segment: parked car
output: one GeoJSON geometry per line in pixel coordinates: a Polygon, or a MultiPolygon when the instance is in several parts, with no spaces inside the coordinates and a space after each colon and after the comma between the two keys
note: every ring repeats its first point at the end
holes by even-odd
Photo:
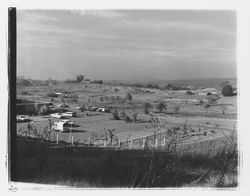
{"type": "Polygon", "coordinates": [[[53,126],[52,127],[53,130],[62,132],[67,131],[69,131],[69,123],[66,121],[58,121],[60,122],[55,122],[53,126]]]}
{"type": "Polygon", "coordinates": [[[70,128],[75,126],[75,123],[72,121],[70,121],[66,119],[62,120],[61,120],[57,122],[54,122],[54,123],[52,127],[52,129],[56,131],[65,132],[70,130],[70,128]]]}
{"type": "Polygon", "coordinates": [[[54,113],[49,115],[53,118],[64,119],[66,119],[70,117],[66,115],[63,114],[65,113],[54,113]]]}
{"type": "Polygon", "coordinates": [[[70,121],[66,119],[62,119],[64,120],[61,120],[61,122],[68,122],[69,127],[74,127],[75,126],[75,122],[74,121],[70,121]]]}
{"type": "Polygon", "coordinates": [[[76,117],[76,112],[67,112],[63,113],[64,116],[75,117],[76,117]]]}
{"type": "Polygon", "coordinates": [[[101,112],[109,112],[111,111],[107,108],[98,108],[98,110],[96,111],[101,112]]]}
{"type": "Polygon", "coordinates": [[[81,110],[86,110],[86,107],[84,105],[76,107],[76,109],[81,110]]]}
{"type": "Polygon", "coordinates": [[[98,107],[93,107],[92,106],[91,111],[97,111],[98,109],[98,107]]]}
{"type": "Polygon", "coordinates": [[[18,123],[19,122],[26,122],[30,121],[30,118],[24,115],[17,115],[16,119],[18,123]]]}
{"type": "Polygon", "coordinates": [[[64,107],[69,107],[69,105],[62,103],[60,104],[58,104],[57,107],[61,107],[66,108],[64,107]]]}

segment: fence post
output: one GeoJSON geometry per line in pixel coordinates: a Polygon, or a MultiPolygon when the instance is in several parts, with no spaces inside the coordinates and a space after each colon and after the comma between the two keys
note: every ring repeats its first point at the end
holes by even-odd
{"type": "Polygon", "coordinates": [[[141,147],[144,148],[145,146],[145,138],[143,138],[143,143],[141,147]]]}
{"type": "Polygon", "coordinates": [[[56,144],[58,144],[58,133],[56,136],[56,144]]]}
{"type": "Polygon", "coordinates": [[[155,142],[155,147],[157,147],[158,143],[158,139],[156,139],[155,142]]]}
{"type": "Polygon", "coordinates": [[[132,150],[133,146],[133,139],[131,139],[130,143],[130,147],[132,150]]]}
{"type": "Polygon", "coordinates": [[[25,139],[26,137],[26,142],[27,140],[27,129],[25,133],[26,133],[25,139]]]}
{"type": "Polygon", "coordinates": [[[91,138],[89,136],[89,147],[91,144],[91,138]]]}
{"type": "Polygon", "coordinates": [[[74,143],[74,136],[72,136],[72,141],[71,142],[73,147],[74,143]]]}
{"type": "Polygon", "coordinates": [[[166,142],[166,138],[164,136],[163,142],[163,146],[165,146],[166,142]]]}

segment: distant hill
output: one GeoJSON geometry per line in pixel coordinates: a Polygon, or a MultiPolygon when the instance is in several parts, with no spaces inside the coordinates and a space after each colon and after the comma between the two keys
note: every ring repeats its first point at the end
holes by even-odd
{"type": "Polygon", "coordinates": [[[218,87],[220,83],[227,81],[234,87],[237,87],[237,78],[211,78],[207,79],[190,79],[172,80],[152,80],[154,79],[139,81],[130,81],[114,80],[104,81],[107,83],[116,85],[120,83],[131,84],[137,83],[146,84],[152,84],[162,86],[162,85],[166,85],[169,83],[173,83],[183,85],[187,85],[191,86],[195,88],[214,88],[218,87]]]}

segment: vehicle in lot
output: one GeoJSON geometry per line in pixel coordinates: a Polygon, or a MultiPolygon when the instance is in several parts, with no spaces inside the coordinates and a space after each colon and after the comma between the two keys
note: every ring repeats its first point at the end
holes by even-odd
{"type": "Polygon", "coordinates": [[[63,113],[54,113],[49,115],[51,116],[49,117],[61,119],[66,119],[70,117],[71,116],[66,115],[63,113]]]}
{"type": "Polygon", "coordinates": [[[59,122],[55,122],[53,126],[52,127],[53,130],[62,132],[70,130],[69,129],[69,127],[68,122],[60,121],[59,122]]]}
{"type": "Polygon", "coordinates": [[[91,111],[97,111],[98,109],[98,107],[91,107],[91,111]]]}
{"type": "Polygon", "coordinates": [[[16,119],[18,123],[19,122],[26,122],[30,121],[30,118],[28,116],[22,115],[17,115],[16,119]]]}
{"type": "Polygon", "coordinates": [[[81,110],[86,110],[86,107],[83,105],[79,106],[77,106],[76,109],[81,110]]]}
{"type": "Polygon", "coordinates": [[[57,107],[60,107],[65,108],[69,107],[69,105],[62,103],[60,104],[58,104],[57,107]]]}
{"type": "Polygon", "coordinates": [[[71,128],[76,124],[72,121],[66,120],[60,120],[62,121],[54,122],[54,125],[52,127],[53,130],[62,132],[66,132],[70,130],[70,128],[71,128]]]}
{"type": "Polygon", "coordinates": [[[66,119],[62,119],[64,120],[61,120],[61,122],[67,122],[69,126],[70,127],[74,127],[76,125],[74,121],[70,121],[66,119]]]}
{"type": "Polygon", "coordinates": [[[109,112],[111,111],[107,108],[98,108],[98,110],[96,111],[101,112],[109,112]]]}
{"type": "Polygon", "coordinates": [[[69,112],[71,111],[63,113],[64,116],[72,117],[76,117],[76,112],[69,112]]]}

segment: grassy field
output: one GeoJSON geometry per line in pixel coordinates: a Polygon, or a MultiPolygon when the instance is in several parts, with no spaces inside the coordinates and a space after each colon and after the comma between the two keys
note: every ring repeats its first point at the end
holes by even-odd
{"type": "Polygon", "coordinates": [[[238,183],[237,176],[238,155],[235,147],[224,146],[215,154],[208,152],[204,153],[194,152],[186,152],[180,153],[176,150],[170,152],[170,148],[163,151],[157,150],[118,150],[107,148],[69,147],[63,147],[53,148],[52,144],[45,143],[37,141],[26,141],[22,137],[17,140],[17,181],[61,185],[80,187],[124,187],[184,187],[236,187],[238,183]]]}
{"type": "MultiPolygon", "coordinates": [[[[235,146],[236,139],[231,140],[231,135],[237,135],[237,96],[229,97],[221,97],[207,109],[197,103],[200,99],[206,100],[208,96],[200,95],[200,90],[193,90],[194,95],[187,95],[185,91],[175,91],[132,87],[126,86],[98,84],[61,84],[52,86],[17,87],[17,98],[36,101],[52,101],[47,95],[48,92],[59,92],[78,96],[77,101],[73,102],[65,97],[65,102],[70,106],[68,110],[77,112],[77,117],[70,118],[78,125],[69,132],[60,133],[52,131],[49,136],[50,143],[40,139],[34,142],[34,132],[28,132],[28,123],[17,123],[17,135],[23,137],[18,139],[18,159],[17,168],[19,181],[55,184],[83,187],[178,187],[182,186],[223,187],[237,187],[237,167],[238,155],[235,146]],[[82,105],[112,107],[112,111],[117,109],[119,114],[123,111],[132,119],[134,113],[137,113],[137,120],[128,122],[121,120],[112,120],[112,113],[90,112],[80,112],[75,106],[82,105]],[[161,128],[154,135],[154,128],[151,123],[152,119],[149,114],[145,114],[143,106],[145,102],[151,103],[153,107],[149,113],[161,120],[161,128]],[[115,129],[114,136],[121,143],[112,143],[113,148],[106,148],[104,142],[107,129],[115,129]],[[166,105],[166,110],[159,112],[154,108],[160,101],[166,105]],[[132,100],[124,100],[125,96],[129,91],[132,95],[132,100]],[[74,145],[70,147],[65,142],[71,143],[72,136],[74,136],[74,145]],[[59,144],[54,144],[58,135],[59,144]],[[130,144],[131,138],[133,142],[132,148],[130,144]],[[143,145],[145,138],[147,146],[143,145]],[[177,105],[179,110],[174,110],[177,105]],[[28,137],[24,138],[30,135],[33,139],[28,137]],[[158,143],[155,147],[156,139],[158,143]]],[[[44,137],[44,129],[49,130],[49,118],[54,123],[58,119],[52,119],[47,115],[31,116],[31,124],[37,128],[37,132],[44,137]]],[[[56,105],[62,102],[60,98],[53,98],[53,104],[56,105]]]]}
{"type": "MultiPolygon", "coordinates": [[[[183,126],[185,123],[192,127],[205,129],[215,129],[215,133],[219,129],[224,129],[228,131],[234,131],[237,126],[237,111],[236,96],[232,97],[221,97],[216,104],[210,107],[206,113],[205,109],[202,106],[196,105],[191,101],[187,100],[204,99],[204,96],[199,96],[197,91],[195,95],[189,95],[185,94],[185,91],[164,91],[157,89],[136,88],[120,86],[114,86],[95,84],[62,84],[51,87],[47,86],[39,86],[19,88],[17,97],[36,101],[51,101],[46,95],[50,91],[61,92],[65,92],[78,95],[78,99],[77,103],[71,103],[66,101],[66,103],[70,105],[70,110],[77,112],[78,117],[72,118],[78,126],[72,131],[75,139],[78,141],[83,142],[89,139],[94,134],[100,138],[105,134],[104,129],[116,129],[116,134],[121,140],[125,140],[128,138],[136,138],[151,134],[153,133],[149,121],[149,117],[143,113],[143,104],[146,102],[152,103],[152,105],[156,105],[160,101],[164,101],[167,106],[167,111],[156,115],[161,117],[164,121],[165,129],[176,126],[183,126]],[[113,116],[109,113],[92,112],[87,115],[75,109],[75,107],[82,104],[86,104],[94,106],[111,106],[119,111],[119,112],[123,110],[131,117],[134,111],[138,112],[137,121],[128,123],[122,120],[109,120],[113,116]],[[133,97],[131,101],[116,100],[112,100],[112,97],[117,97],[124,98],[126,93],[127,92],[131,92],[133,97]],[[226,105],[227,108],[225,114],[222,114],[221,109],[222,105],[226,105]],[[174,106],[178,105],[179,109],[178,113],[174,112],[174,106]],[[109,97],[108,100],[101,101],[99,97],[109,97]],[[28,95],[21,95],[24,91],[28,92],[28,95]],[[170,94],[174,98],[168,99],[170,94]]],[[[42,116],[40,117],[31,117],[34,119],[33,123],[41,133],[46,126],[49,127],[48,116],[42,116]]],[[[23,123],[17,123],[17,132],[20,133],[27,129],[27,124],[23,123]]],[[[59,133],[59,140],[68,140],[67,133],[59,133]]],[[[54,105],[61,103],[60,98],[54,98],[54,105]]]]}

